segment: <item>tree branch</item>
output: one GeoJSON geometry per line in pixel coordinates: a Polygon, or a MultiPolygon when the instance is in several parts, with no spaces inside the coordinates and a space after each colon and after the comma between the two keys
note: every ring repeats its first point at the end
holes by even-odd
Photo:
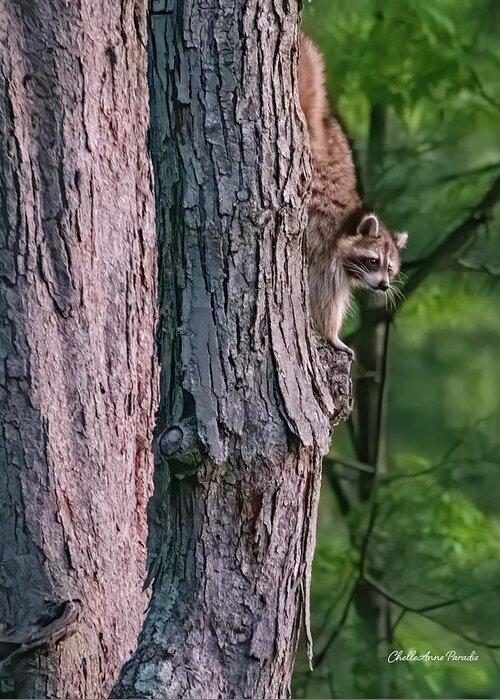
{"type": "Polygon", "coordinates": [[[368,574],[363,574],[363,578],[369,586],[378,592],[390,602],[407,611],[426,616],[426,614],[443,608],[453,606],[475,597],[488,593],[500,588],[500,584],[487,589],[482,589],[471,592],[461,597],[457,597],[437,603],[433,603],[425,606],[420,607],[412,606],[402,601],[388,591],[380,583],[376,581],[368,574]]]}
{"type": "Polygon", "coordinates": [[[351,509],[351,504],[341,485],[338,477],[334,470],[332,462],[328,465],[323,464],[324,468],[326,465],[326,474],[331,488],[337,500],[340,511],[343,516],[347,516],[351,509]]]}
{"type": "Polygon", "coordinates": [[[483,263],[477,263],[462,258],[457,260],[456,264],[458,268],[462,268],[469,272],[479,272],[496,278],[500,278],[500,268],[489,264],[483,263]]]}
{"type": "Polygon", "coordinates": [[[358,460],[344,457],[336,454],[331,457],[325,457],[322,464],[329,466],[334,466],[335,464],[339,464],[343,466],[360,472],[374,474],[375,470],[372,466],[358,460]]]}
{"type": "Polygon", "coordinates": [[[408,279],[402,290],[404,297],[398,300],[394,314],[403,306],[404,300],[414,293],[430,274],[444,263],[460,254],[473,239],[477,232],[478,227],[492,218],[494,207],[500,200],[500,177],[497,176],[479,204],[474,207],[467,219],[463,222],[442,241],[429,256],[423,259],[420,264],[408,279]]]}
{"type": "Polygon", "coordinates": [[[469,170],[458,173],[453,173],[442,176],[432,182],[432,186],[438,184],[450,182],[461,179],[480,175],[500,169],[500,162],[488,164],[469,170]]]}

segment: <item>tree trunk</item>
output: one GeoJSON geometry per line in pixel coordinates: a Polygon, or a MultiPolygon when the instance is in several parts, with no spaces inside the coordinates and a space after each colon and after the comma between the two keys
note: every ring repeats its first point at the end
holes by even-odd
{"type": "MultiPolygon", "coordinates": [[[[385,406],[386,373],[390,332],[390,323],[384,299],[375,295],[362,298],[360,328],[356,336],[356,356],[361,368],[361,375],[355,382],[356,455],[358,460],[373,467],[373,472],[359,474],[359,501],[370,503],[370,510],[375,508],[377,478],[386,474],[387,444],[385,406]]],[[[367,645],[367,650],[361,662],[364,672],[359,675],[356,688],[363,697],[372,698],[386,697],[386,664],[388,636],[391,625],[390,603],[362,578],[357,585],[353,598],[359,617],[363,624],[363,635],[367,645]]],[[[373,192],[377,169],[384,153],[386,128],[386,112],[384,107],[375,104],[371,109],[367,149],[367,168],[368,190],[373,192]]]]}
{"type": "Polygon", "coordinates": [[[145,506],[150,490],[150,444],[154,411],[155,375],[153,338],[156,277],[155,236],[150,171],[145,145],[148,122],[145,39],[146,1],[56,2],[45,0],[0,0],[0,424],[0,694],[4,697],[104,697],[134,643],[147,601],[141,590],[145,560],[145,506]]]}
{"type": "Polygon", "coordinates": [[[153,3],[150,40],[150,82],[152,93],[152,153],[156,174],[161,270],[160,312],[161,402],[156,444],[155,492],[150,508],[150,577],[154,582],[152,600],[138,648],[113,691],[113,697],[191,698],[280,697],[287,696],[301,620],[308,615],[309,582],[314,543],[322,457],[329,447],[331,421],[346,417],[351,405],[346,355],[318,346],[310,331],[306,309],[304,256],[305,192],[310,170],[304,147],[304,128],[297,97],[298,2],[283,0],[162,0],[153,3]]]}

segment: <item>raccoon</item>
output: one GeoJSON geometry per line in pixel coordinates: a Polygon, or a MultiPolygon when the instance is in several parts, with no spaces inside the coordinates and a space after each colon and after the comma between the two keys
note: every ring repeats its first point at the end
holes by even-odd
{"type": "Polygon", "coordinates": [[[310,309],[315,327],[335,348],[346,352],[352,357],[353,351],[339,339],[339,334],[351,301],[353,289],[360,288],[371,289],[379,293],[390,293],[392,281],[400,270],[400,252],[407,243],[407,233],[391,233],[374,213],[365,211],[358,192],[354,162],[347,138],[339,122],[331,116],[328,107],[323,56],[310,39],[301,34],[298,76],[300,101],[307,123],[313,167],[313,178],[306,230],[310,309]]]}

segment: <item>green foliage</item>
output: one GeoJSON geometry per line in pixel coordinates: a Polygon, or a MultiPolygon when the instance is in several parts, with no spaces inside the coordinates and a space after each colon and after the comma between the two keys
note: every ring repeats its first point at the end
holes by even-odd
{"type": "MultiPolygon", "coordinates": [[[[388,437],[386,467],[369,502],[355,502],[348,516],[341,515],[332,490],[325,484],[320,505],[317,554],[313,574],[312,624],[319,664],[313,673],[308,672],[304,657],[298,657],[293,697],[403,697],[407,698],[500,697],[500,689],[500,595],[500,525],[498,504],[500,439],[500,364],[497,356],[500,345],[500,230],[498,206],[493,221],[477,226],[477,233],[459,255],[437,268],[397,314],[390,347],[388,389],[386,394],[388,437]],[[450,649],[467,656],[474,648],[480,659],[476,662],[386,662],[391,648],[441,655],[450,649]],[[373,624],[379,599],[386,600],[388,627],[382,631],[373,624]],[[356,597],[349,598],[357,580],[356,597]]],[[[437,244],[465,220],[500,173],[499,4],[490,0],[350,0],[315,0],[305,8],[304,26],[326,55],[328,92],[351,137],[366,191],[389,225],[411,232],[407,261],[417,261],[431,255],[437,244]],[[374,106],[384,113],[385,132],[378,135],[384,149],[369,179],[366,158],[374,106]]],[[[335,435],[334,450],[348,461],[354,457],[347,428],[343,426],[335,435]]],[[[337,468],[340,485],[350,497],[355,491],[359,475],[354,468],[337,468]]],[[[360,319],[353,317],[349,330],[354,330],[360,319]]]]}

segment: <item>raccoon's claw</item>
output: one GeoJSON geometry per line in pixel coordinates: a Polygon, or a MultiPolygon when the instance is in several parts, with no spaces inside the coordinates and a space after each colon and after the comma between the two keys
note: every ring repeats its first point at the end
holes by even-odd
{"type": "Polygon", "coordinates": [[[353,350],[339,339],[337,338],[333,340],[332,344],[335,349],[344,352],[349,356],[351,360],[353,360],[355,355],[353,350]]]}

